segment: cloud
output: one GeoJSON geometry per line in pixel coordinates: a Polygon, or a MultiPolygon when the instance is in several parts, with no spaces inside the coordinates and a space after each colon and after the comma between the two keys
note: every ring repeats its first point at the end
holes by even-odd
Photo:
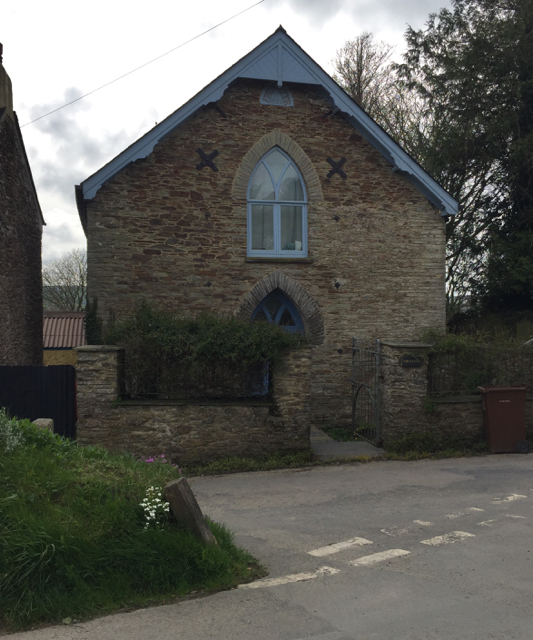
{"type": "MultiPolygon", "coordinates": [[[[122,129],[109,132],[100,124],[96,129],[88,116],[92,106],[89,100],[85,99],[38,121],[31,128],[23,129],[24,135],[36,186],[42,204],[51,201],[56,205],[61,201],[64,209],[75,209],[74,186],[84,180],[125,148],[138,137],[141,129],[147,129],[144,123],[133,132],[122,129]]],[[[40,104],[31,108],[31,115],[47,113],[55,107],[51,104],[40,104]]],[[[65,91],[63,104],[82,94],[77,88],[71,87],[65,91]]]]}
{"type": "Polygon", "coordinates": [[[59,222],[66,217],[61,214],[56,214],[49,223],[47,220],[47,226],[43,228],[43,250],[42,254],[43,264],[59,258],[69,251],[76,248],[84,248],[86,244],[83,231],[70,221],[64,222],[59,222]]]}
{"type": "MultiPolygon", "coordinates": [[[[83,246],[85,240],[77,212],[74,187],[91,175],[140,136],[149,127],[144,121],[132,131],[122,128],[107,131],[106,121],[94,123],[94,108],[89,99],[84,99],[22,129],[29,160],[46,224],[43,234],[43,259],[55,259],[71,249],[83,246]]],[[[74,86],[64,92],[63,100],[55,104],[45,103],[34,105],[30,112],[30,120],[38,117],[80,96],[82,92],[74,86]]],[[[144,116],[153,127],[153,112],[144,116]]]]}
{"type": "Polygon", "coordinates": [[[351,21],[362,26],[353,35],[354,39],[361,31],[368,30],[376,32],[399,29],[403,31],[410,25],[417,29],[421,28],[427,20],[430,14],[437,12],[444,6],[450,6],[452,0],[404,0],[400,2],[394,0],[269,0],[269,8],[278,11],[280,7],[286,7],[303,18],[314,27],[324,25],[341,14],[351,21]]]}
{"type": "Polygon", "coordinates": [[[274,10],[279,10],[275,7],[287,6],[295,13],[300,15],[305,18],[308,22],[314,25],[323,24],[336,16],[346,3],[346,0],[270,0],[268,4],[268,8],[274,10]]]}
{"type": "Polygon", "coordinates": [[[346,0],[343,4],[343,11],[355,20],[360,20],[370,25],[372,29],[378,31],[385,26],[405,30],[409,25],[417,29],[422,27],[428,19],[430,14],[437,12],[445,5],[451,4],[448,0],[412,0],[404,0],[400,3],[396,0],[360,0],[354,1],[346,0]]]}

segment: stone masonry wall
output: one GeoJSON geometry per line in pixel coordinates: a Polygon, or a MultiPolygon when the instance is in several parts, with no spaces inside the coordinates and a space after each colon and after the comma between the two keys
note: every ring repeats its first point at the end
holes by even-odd
{"type": "MultiPolygon", "coordinates": [[[[392,440],[417,431],[434,431],[445,436],[450,435],[461,437],[466,442],[472,442],[484,437],[481,396],[470,396],[446,397],[429,400],[427,395],[428,373],[428,363],[427,352],[431,345],[416,343],[393,343],[381,342],[381,410],[382,436],[386,446],[387,440],[392,440]],[[400,357],[404,355],[415,355],[421,359],[421,368],[405,368],[400,365],[400,357]]],[[[533,434],[533,396],[528,396],[526,402],[526,427],[533,434]]]]}
{"type": "Polygon", "coordinates": [[[272,403],[255,401],[227,403],[218,402],[124,401],[119,403],[123,352],[119,347],[86,346],[77,348],[78,358],[77,374],[78,414],[77,439],[81,445],[102,445],[112,451],[129,452],[141,457],[163,453],[179,464],[205,462],[231,455],[259,457],[276,452],[295,452],[309,449],[310,354],[306,347],[290,354],[274,373],[272,403]]]}
{"type": "Polygon", "coordinates": [[[241,80],[227,90],[218,103],[226,117],[210,105],[203,108],[158,144],[147,158],[134,162],[108,181],[87,204],[88,268],[88,296],[96,299],[104,322],[112,310],[118,320],[131,313],[143,297],[190,314],[211,310],[239,314],[248,307],[251,292],[258,286],[268,293],[274,281],[285,293],[289,282],[302,293],[298,302],[293,299],[308,333],[312,333],[312,422],[318,425],[350,423],[350,359],[352,335],[393,340],[415,340],[427,328],[444,328],[445,318],[444,274],[445,224],[436,209],[399,173],[392,173],[390,164],[348,124],[341,114],[327,115],[332,108],[313,86],[289,85],[295,107],[268,106],[259,104],[264,82],[241,80]],[[308,189],[308,237],[309,255],[307,259],[258,259],[246,257],[247,233],[246,185],[256,160],[275,143],[297,160],[308,189]],[[198,170],[198,147],[208,154],[217,149],[216,172],[208,167],[198,170]],[[338,174],[327,177],[331,167],[326,158],[345,159],[346,180],[338,174]]]}
{"type": "Polygon", "coordinates": [[[42,365],[42,321],[41,238],[41,224],[40,213],[33,189],[32,181],[25,160],[24,151],[19,139],[15,121],[5,113],[0,115],[0,333],[0,365],[42,365]]]}
{"type": "Polygon", "coordinates": [[[424,402],[427,397],[427,352],[431,345],[420,343],[395,343],[382,341],[380,345],[380,387],[382,436],[385,443],[389,440],[398,438],[414,431],[423,430],[429,428],[428,413],[424,406],[424,402]],[[421,366],[417,368],[406,368],[400,365],[400,358],[407,355],[418,357],[421,361],[421,366]]]}

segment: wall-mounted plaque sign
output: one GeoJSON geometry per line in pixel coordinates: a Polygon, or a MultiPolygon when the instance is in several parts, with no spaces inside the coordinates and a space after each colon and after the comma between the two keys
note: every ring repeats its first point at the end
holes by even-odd
{"type": "Polygon", "coordinates": [[[422,363],[422,358],[417,356],[411,355],[401,355],[400,358],[400,366],[407,368],[417,368],[421,367],[422,363]]]}

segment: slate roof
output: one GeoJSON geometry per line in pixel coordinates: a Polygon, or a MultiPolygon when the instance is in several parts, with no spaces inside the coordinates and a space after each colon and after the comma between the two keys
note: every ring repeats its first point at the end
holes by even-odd
{"type": "Polygon", "coordinates": [[[392,170],[402,174],[441,211],[442,216],[456,215],[458,208],[458,202],[427,173],[362,109],[350,97],[280,26],[273,34],[203,89],[195,96],[98,171],[76,187],[76,198],[82,224],[86,231],[86,202],[92,199],[103,184],[132,162],[148,156],[158,142],[193,115],[200,107],[218,101],[230,85],[240,78],[259,79],[276,82],[280,87],[285,82],[319,85],[333,108],[339,109],[350,124],[390,162],[392,170]]]}
{"type": "Polygon", "coordinates": [[[43,337],[44,349],[69,349],[84,345],[86,344],[84,320],[85,314],[81,312],[44,311],[43,324],[43,337]]]}

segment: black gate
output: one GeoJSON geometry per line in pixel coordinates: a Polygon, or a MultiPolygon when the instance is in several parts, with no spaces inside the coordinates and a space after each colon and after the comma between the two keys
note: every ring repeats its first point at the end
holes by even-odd
{"type": "Polygon", "coordinates": [[[380,411],[380,378],[379,374],[380,364],[380,340],[366,341],[354,337],[352,347],[352,429],[356,435],[377,446],[381,446],[380,411]]]}
{"type": "Polygon", "coordinates": [[[56,366],[0,366],[0,407],[5,407],[9,415],[32,420],[39,418],[52,418],[54,422],[54,432],[63,436],[74,439],[76,435],[76,392],[75,369],[72,365],[60,365],[56,366]]]}

